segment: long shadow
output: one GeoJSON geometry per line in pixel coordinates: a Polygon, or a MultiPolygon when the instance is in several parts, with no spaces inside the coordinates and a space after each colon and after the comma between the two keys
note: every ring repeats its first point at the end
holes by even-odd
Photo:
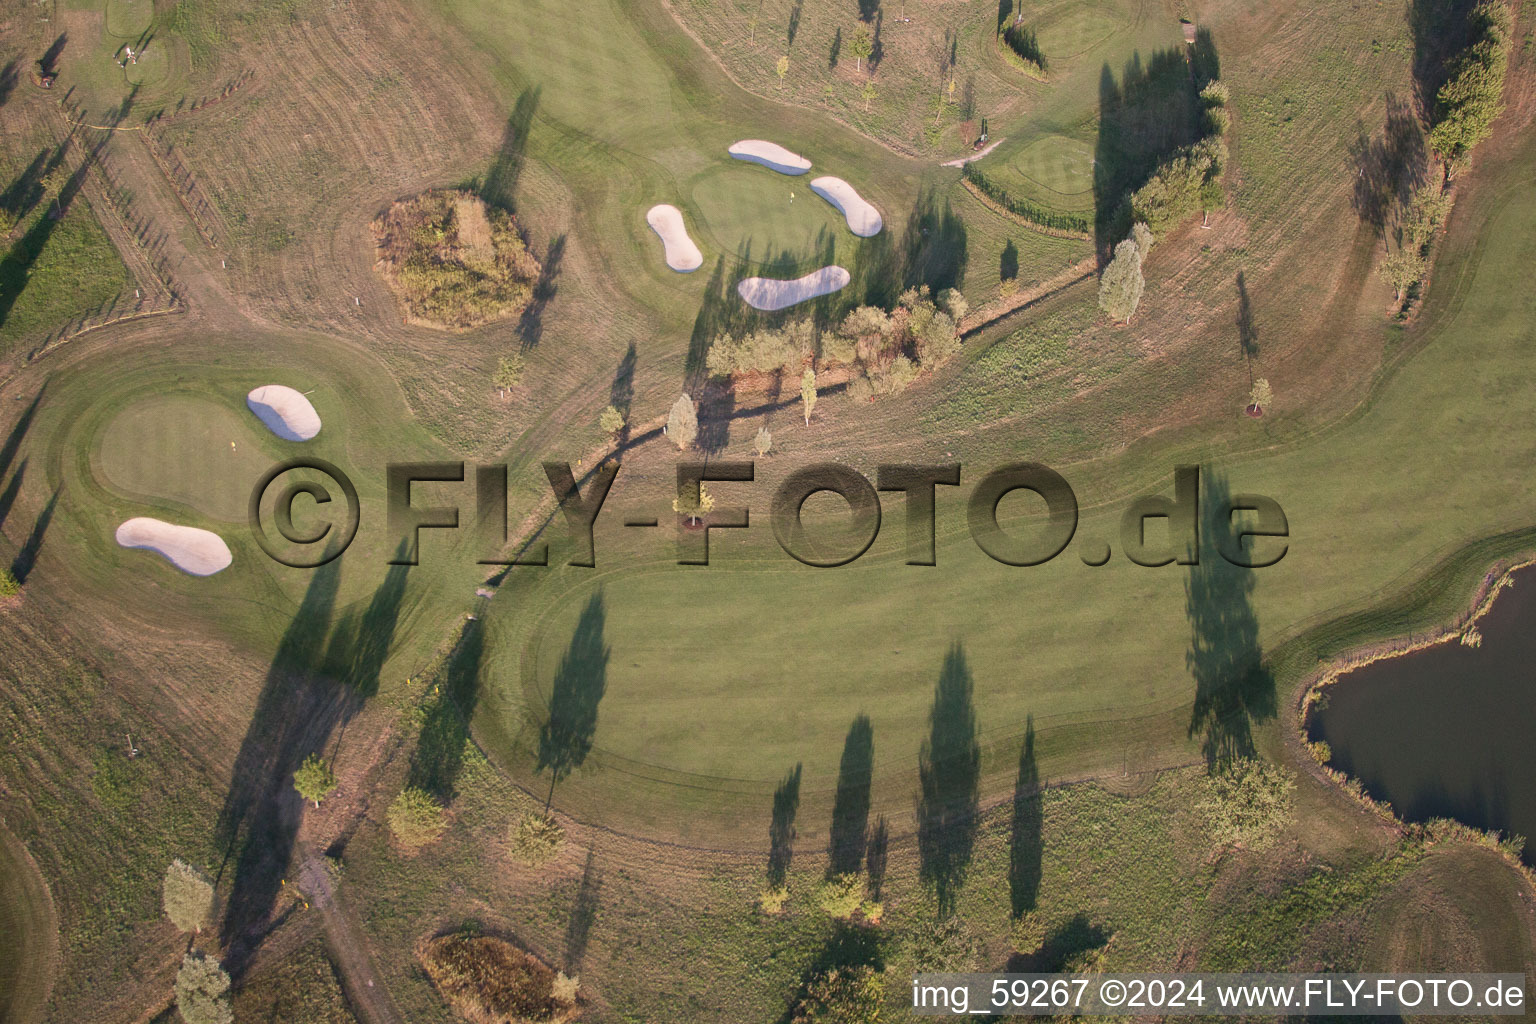
{"type": "Polygon", "coordinates": [[[12,476],[4,491],[0,493],[0,528],[3,528],[4,523],[7,519],[22,485],[28,460],[23,459],[12,476]]]}
{"type": "Polygon", "coordinates": [[[1074,957],[1107,944],[1111,936],[1107,930],[1091,921],[1086,914],[1080,913],[1056,927],[1049,933],[1039,949],[1031,953],[1017,953],[1010,957],[1004,969],[1009,973],[1060,973],[1074,957]]]}
{"type": "Polygon", "coordinates": [[[936,688],[930,719],[930,733],[921,746],[919,758],[920,796],[917,807],[920,878],[936,895],[940,917],[950,917],[973,856],[977,823],[980,751],[973,697],[973,680],[962,649],[957,642],[947,653],[936,688]]]}
{"type": "Polygon", "coordinates": [[[941,209],[937,202],[936,195],[931,189],[920,196],[907,220],[902,242],[904,252],[902,278],[903,288],[927,285],[935,294],[946,288],[963,286],[967,252],[967,229],[946,198],[941,209]]]}
{"type": "Polygon", "coordinates": [[[1200,738],[1203,755],[1212,771],[1254,753],[1253,723],[1275,717],[1277,709],[1275,683],[1258,641],[1258,622],[1252,599],[1255,583],[1254,570],[1233,565],[1220,555],[1220,549],[1235,550],[1237,534],[1229,514],[1231,495],[1225,476],[1206,474],[1201,516],[1199,562],[1191,567],[1186,584],[1186,611],[1191,627],[1191,644],[1185,660],[1197,687],[1187,735],[1200,738]]]}
{"type": "Polygon", "coordinates": [[[43,194],[42,179],[45,173],[56,165],[61,155],[58,150],[45,149],[40,151],[0,194],[0,208],[10,212],[19,222],[39,202],[43,194]]]}
{"type": "Polygon", "coordinates": [[[870,831],[866,845],[866,887],[871,899],[878,902],[881,898],[887,869],[889,848],[889,831],[887,821],[881,814],[870,831]]]}
{"type": "Polygon", "coordinates": [[[1259,351],[1257,330],[1253,320],[1252,306],[1246,283],[1245,272],[1240,270],[1236,276],[1235,283],[1238,299],[1236,322],[1240,351],[1245,360],[1250,361],[1258,356],[1259,351]]]}
{"type": "Polygon", "coordinates": [[[46,382],[36,394],[8,433],[4,444],[0,446],[0,476],[8,470],[29,430],[47,387],[46,382]]]}
{"type": "MultiPolygon", "coordinates": [[[[1108,63],[1102,65],[1099,90],[1099,129],[1093,171],[1096,241],[1101,253],[1129,232],[1128,195],[1146,183],[1164,156],[1198,139],[1200,110],[1196,76],[1180,49],[1155,50],[1143,65],[1138,52],[1124,67],[1118,85],[1108,63]]],[[[1214,44],[1210,44],[1210,60],[1214,60],[1214,44]]]]}
{"type": "Polygon", "coordinates": [[[567,974],[574,974],[582,963],[599,908],[602,883],[600,876],[596,869],[594,852],[589,848],[583,872],[566,927],[564,968],[567,974]]]}
{"type": "Polygon", "coordinates": [[[541,340],[546,309],[558,292],[558,279],[568,236],[562,232],[550,241],[539,276],[533,287],[530,301],[520,316],[517,328],[521,349],[526,352],[536,347],[541,340]]]}
{"type": "Polygon", "coordinates": [[[861,713],[854,720],[845,739],[834,800],[828,850],[828,877],[858,872],[865,860],[873,767],[873,731],[870,719],[861,713]]]}
{"type": "Polygon", "coordinates": [[[1416,103],[1425,123],[1432,123],[1435,112],[1435,98],[1449,76],[1447,64],[1450,57],[1464,48],[1470,40],[1471,28],[1468,17],[1478,0],[1408,0],[1407,15],[1413,50],[1412,70],[1416,103]]]}
{"type": "Polygon", "coordinates": [[[55,489],[49,500],[40,513],[26,539],[11,565],[11,574],[18,583],[24,583],[35,566],[47,530],[53,517],[62,489],[55,489]]]}
{"type": "Polygon", "coordinates": [[[603,592],[599,590],[588,601],[580,615],[567,651],[562,656],[553,681],[546,718],[540,730],[536,771],[551,770],[551,782],[545,808],[551,803],[555,786],[583,763],[592,746],[598,718],[599,705],[606,689],[606,670],[611,651],[604,639],[606,612],[603,592]]]}
{"type": "Polygon", "coordinates": [[[1043,847],[1043,812],[1042,789],[1035,754],[1035,734],[1031,715],[1027,719],[1026,732],[1020,758],[1013,799],[1013,812],[1010,845],[1009,881],[1011,910],[1016,918],[1036,908],[1042,875],[1043,847]]]}
{"type": "Polygon", "coordinates": [[[627,418],[631,410],[634,396],[634,379],[637,363],[637,345],[632,341],[628,345],[625,354],[616,368],[610,387],[610,404],[627,418]]]}
{"type": "Polygon", "coordinates": [[[786,49],[792,49],[797,35],[804,5],[804,0],[794,0],[791,6],[787,27],[787,40],[786,49]]]}
{"type": "Polygon", "coordinates": [[[1361,220],[1375,228],[1379,236],[1383,233],[1395,204],[1405,202],[1427,175],[1428,155],[1419,119],[1407,102],[1392,92],[1386,95],[1387,111],[1384,126],[1379,135],[1360,130],[1350,147],[1350,156],[1356,170],[1352,199],[1353,208],[1361,220]]]}
{"type": "Polygon", "coordinates": [[[469,726],[478,698],[485,644],[482,616],[467,621],[458,641],[437,678],[432,681],[435,692],[426,713],[410,763],[407,784],[433,794],[446,804],[456,797],[455,785],[463,766],[465,748],[469,740],[469,726]]]}
{"type": "Polygon", "coordinates": [[[730,442],[730,427],[735,414],[736,398],[733,386],[729,380],[711,379],[695,390],[694,394],[697,404],[698,429],[695,443],[699,449],[707,455],[717,455],[726,450],[730,442]]]}
{"type": "Polygon", "coordinates": [[[834,37],[830,47],[828,59],[828,69],[835,69],[838,65],[842,47],[842,29],[839,25],[835,31],[834,37]]]}
{"type": "Polygon", "coordinates": [[[780,783],[774,794],[770,827],[770,847],[767,870],[767,877],[770,887],[780,887],[784,885],[793,856],[793,846],[796,835],[795,821],[799,806],[802,765],[798,764],[780,783]]]}
{"type": "Polygon", "coordinates": [[[7,102],[19,79],[19,61],[14,58],[7,62],[4,68],[0,70],[0,107],[7,102]]]}
{"type": "Polygon", "coordinates": [[[408,566],[393,566],[354,627],[350,620],[339,623],[329,642],[342,562],[339,558],[316,570],[296,613],[278,645],[235,762],[230,788],[218,821],[217,836],[226,849],[226,869],[232,860],[233,877],[220,935],[229,952],[225,967],[238,978],[271,925],[271,915],[289,867],[304,804],[293,787],[293,774],[308,755],[320,752],[332,733],[345,726],[377,689],[378,675],[398,621],[408,566]],[[345,674],[335,677],[324,671],[327,665],[339,666],[345,674]]]}
{"type": "Polygon", "coordinates": [[[540,101],[541,86],[526,88],[518,97],[504,129],[502,141],[480,189],[481,199],[515,213],[517,187],[524,165],[528,135],[540,101]]]}

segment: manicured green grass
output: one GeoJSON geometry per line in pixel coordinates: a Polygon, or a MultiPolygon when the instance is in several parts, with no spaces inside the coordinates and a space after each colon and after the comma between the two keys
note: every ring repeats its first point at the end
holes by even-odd
{"type": "Polygon", "coordinates": [[[858,240],[848,232],[844,218],[809,188],[810,176],[822,172],[817,166],[808,175],[790,178],[767,169],[742,163],[722,154],[720,165],[700,174],[689,184],[689,194],[703,235],[713,242],[714,253],[741,254],[749,245],[752,260],[771,262],[781,253],[790,255],[797,263],[821,259],[828,252],[837,263],[839,254],[855,247],[858,240]]]}
{"type": "Polygon", "coordinates": [[[1121,5],[1103,0],[1085,3],[1068,0],[1038,13],[1033,10],[1025,10],[1025,24],[1036,29],[1041,49],[1048,61],[1066,61],[1082,57],[1130,27],[1131,13],[1121,5]]]}
{"type": "Polygon", "coordinates": [[[266,430],[248,410],[244,414],[190,391],[151,396],[126,407],[106,424],[100,437],[100,470],[106,482],[124,493],[186,504],[215,518],[230,522],[244,522],[252,485],[275,461],[277,444],[263,444],[259,433],[266,430]]]}
{"type": "Polygon", "coordinates": [[[1068,209],[1092,208],[1093,152],[1091,146],[1079,140],[1062,136],[1044,136],[1031,142],[1014,160],[1014,166],[1021,175],[1047,194],[1039,197],[1068,209]]]}

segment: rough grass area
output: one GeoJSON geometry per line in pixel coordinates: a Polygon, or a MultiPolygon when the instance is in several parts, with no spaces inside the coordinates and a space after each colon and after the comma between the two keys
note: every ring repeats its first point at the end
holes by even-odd
{"type": "Polygon", "coordinates": [[[496,936],[453,933],[424,940],[418,950],[418,960],[434,985],[459,1015],[473,1024],[554,1024],[573,1019],[579,1010],[573,1002],[556,997],[557,976],[555,971],[527,952],[496,936]]]}
{"type": "Polygon", "coordinates": [[[515,317],[529,305],[541,268],[521,237],[517,223],[507,211],[489,206],[477,196],[463,191],[434,191],[398,202],[372,224],[378,251],[378,268],[406,308],[408,321],[428,326],[465,329],[515,317]]]}
{"type": "Polygon", "coordinates": [[[356,1018],[348,1006],[333,964],[321,940],[312,940],[269,967],[257,970],[236,992],[232,1001],[236,1019],[251,1024],[356,1024],[356,1018]]]}

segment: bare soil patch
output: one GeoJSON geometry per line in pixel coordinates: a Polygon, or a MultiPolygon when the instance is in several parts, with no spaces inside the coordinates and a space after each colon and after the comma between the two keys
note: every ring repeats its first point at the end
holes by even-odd
{"type": "Polygon", "coordinates": [[[521,1024],[525,1022],[562,1022],[574,1019],[579,1012],[576,1002],[561,999],[556,993],[557,973],[537,958],[504,939],[487,935],[449,934],[429,938],[418,945],[417,956],[431,981],[456,1013],[475,1024],[521,1024]]]}

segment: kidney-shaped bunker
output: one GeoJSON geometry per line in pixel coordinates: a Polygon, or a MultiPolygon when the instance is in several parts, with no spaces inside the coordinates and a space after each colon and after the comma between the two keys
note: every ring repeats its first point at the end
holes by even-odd
{"type": "Polygon", "coordinates": [[[232,555],[224,540],[211,531],[173,524],[149,517],[137,517],[125,521],[116,530],[116,541],[121,547],[154,550],[182,571],[198,576],[210,576],[231,565],[232,555]]]}
{"type": "Polygon", "coordinates": [[[810,161],[777,144],[763,140],[742,140],[735,143],[728,148],[730,155],[737,159],[758,163],[785,175],[798,175],[806,173],[812,166],[810,161]]]}
{"type": "Polygon", "coordinates": [[[275,384],[254,388],[247,396],[247,405],[275,435],[288,441],[307,441],[316,436],[321,428],[321,421],[316,410],[305,395],[290,387],[275,384]]]}
{"type": "Polygon", "coordinates": [[[798,279],[783,280],[754,277],[744,279],[738,283],[737,289],[741,298],[756,309],[768,311],[780,310],[801,302],[835,292],[846,286],[851,279],[850,273],[842,267],[833,265],[821,268],[798,279]]]}

